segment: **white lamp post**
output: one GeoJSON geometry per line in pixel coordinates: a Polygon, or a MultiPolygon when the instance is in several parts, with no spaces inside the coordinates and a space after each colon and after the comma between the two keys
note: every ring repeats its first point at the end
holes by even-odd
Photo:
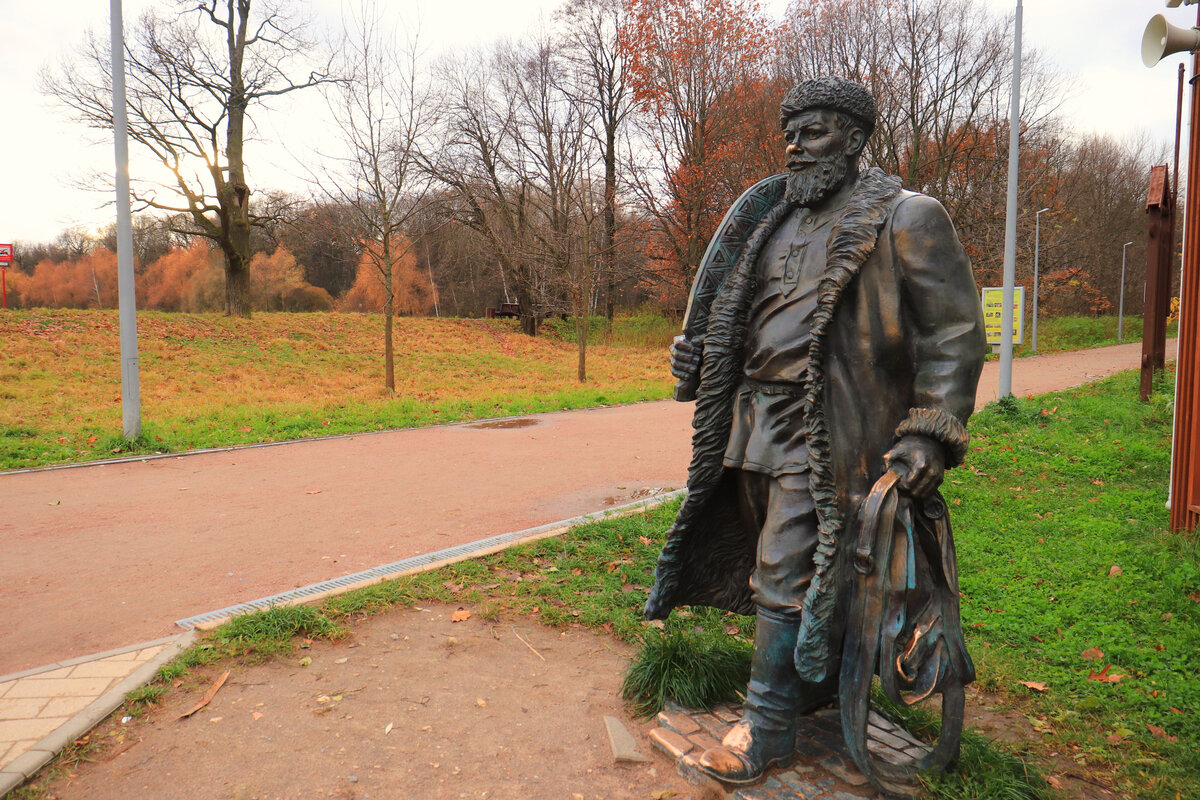
{"type": "Polygon", "coordinates": [[[122,397],[123,432],[126,439],[135,440],[141,435],[140,381],[136,321],[136,307],[131,220],[130,184],[128,162],[128,131],[125,84],[123,26],[121,0],[110,0],[113,110],[117,213],[118,292],[122,397]]]}
{"type": "Polygon", "coordinates": [[[1014,24],[1014,40],[1010,124],[1006,227],[1003,268],[1002,314],[998,392],[998,398],[1002,399],[1011,395],[1014,326],[1013,311],[1015,284],[1016,226],[1018,189],[1020,90],[1021,78],[1022,21],[1023,11],[1022,0],[1017,0],[1014,24]]]}
{"type": "Polygon", "coordinates": [[[1119,296],[1118,342],[1123,342],[1123,311],[1126,275],[1126,255],[1128,246],[1133,245],[1133,241],[1123,244],[1123,250],[1122,261],[1121,284],[1119,296]]]}
{"type": "Polygon", "coordinates": [[[1040,232],[1040,215],[1050,210],[1049,208],[1043,208],[1035,213],[1035,257],[1033,281],[1032,326],[1032,352],[1037,354],[1038,306],[1039,278],[1040,232]]]}

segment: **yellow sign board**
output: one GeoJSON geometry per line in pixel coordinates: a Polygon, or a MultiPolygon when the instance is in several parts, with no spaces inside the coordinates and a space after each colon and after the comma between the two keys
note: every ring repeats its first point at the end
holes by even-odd
{"type": "MultiPolygon", "coordinates": [[[[1003,287],[984,287],[981,292],[985,326],[987,344],[998,345],[1002,342],[1003,315],[1003,287]]],[[[1013,337],[1012,341],[1014,345],[1023,343],[1024,333],[1024,308],[1025,292],[1024,287],[1015,287],[1013,299],[1013,337]]]]}

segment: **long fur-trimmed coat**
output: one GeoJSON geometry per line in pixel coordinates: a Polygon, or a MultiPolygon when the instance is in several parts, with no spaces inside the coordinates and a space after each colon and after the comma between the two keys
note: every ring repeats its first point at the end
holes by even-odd
{"type": "MultiPolygon", "coordinates": [[[[902,190],[898,178],[873,169],[863,172],[828,240],[827,263],[812,324],[808,372],[803,378],[805,416],[809,431],[810,485],[817,510],[819,537],[815,575],[806,594],[797,649],[797,668],[806,680],[821,681],[836,661],[841,632],[839,609],[845,607],[855,511],[884,468],[883,456],[903,434],[922,434],[944,444],[947,468],[960,463],[967,449],[966,420],[970,415],[986,348],[981,307],[968,259],[941,204],[927,196],[902,190]]],[[[732,422],[732,400],[741,381],[748,314],[754,296],[757,255],[794,206],[779,200],[754,229],[712,306],[704,339],[687,495],[660,556],[645,616],[662,619],[680,605],[707,605],[742,613],[753,613],[748,581],[755,564],[757,531],[746,530],[737,515],[734,473],[721,464],[732,422]]]]}

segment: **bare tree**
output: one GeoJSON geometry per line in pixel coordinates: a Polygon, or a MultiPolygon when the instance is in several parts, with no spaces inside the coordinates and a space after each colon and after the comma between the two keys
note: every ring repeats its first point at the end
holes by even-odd
{"type": "Polygon", "coordinates": [[[428,173],[418,170],[418,150],[430,124],[430,86],[421,79],[415,35],[403,49],[395,47],[396,33],[383,28],[379,6],[364,1],[346,21],[347,35],[341,46],[342,60],[338,72],[348,77],[329,94],[330,107],[347,154],[330,160],[334,166],[324,172],[320,185],[330,199],[351,211],[366,243],[362,254],[371,262],[383,289],[384,345],[384,384],[389,391],[395,391],[393,324],[396,311],[394,273],[401,260],[411,251],[416,238],[409,228],[429,187],[428,173]]]}
{"type": "MultiPolygon", "coordinates": [[[[170,176],[165,182],[138,181],[132,193],[142,209],[151,208],[174,213],[176,222],[186,221],[184,232],[213,240],[225,257],[227,315],[250,315],[250,229],[264,220],[251,207],[244,152],[250,110],[270,98],[329,81],[327,69],[309,70],[305,79],[289,78],[289,70],[310,51],[303,24],[286,15],[283,0],[263,0],[261,13],[252,13],[251,0],[178,0],[176,13],[145,12],[126,41],[127,93],[130,137],[167,169],[170,176]]],[[[55,70],[43,70],[42,89],[62,101],[79,120],[94,128],[112,129],[111,56],[107,42],[89,34],[78,57],[55,70]]]]}
{"type": "Polygon", "coordinates": [[[619,33],[624,21],[624,7],[621,0],[570,0],[559,11],[565,24],[563,57],[572,68],[568,91],[587,111],[586,123],[590,134],[599,146],[603,169],[603,224],[596,247],[597,279],[604,283],[605,315],[611,328],[620,273],[616,251],[619,144],[632,108],[632,94],[627,84],[624,57],[620,49],[619,33]]]}
{"type": "MultiPolygon", "coordinates": [[[[857,80],[870,88],[878,104],[878,127],[868,143],[867,159],[901,177],[906,188],[931,193],[945,203],[977,271],[983,279],[1000,269],[1003,241],[1012,43],[1012,17],[991,13],[980,0],[905,0],[883,4],[868,0],[795,0],[790,7],[778,54],[777,69],[789,84],[824,74],[838,74],[857,80]]],[[[1022,151],[1022,196],[1027,199],[1046,179],[1046,148],[1063,145],[1056,113],[1066,82],[1035,50],[1024,52],[1021,123],[1022,151]]]]}
{"type": "Polygon", "coordinates": [[[438,156],[426,166],[449,190],[447,208],[453,220],[474,230],[483,238],[499,267],[504,285],[513,289],[520,309],[522,331],[533,336],[545,316],[567,310],[564,280],[578,255],[573,216],[573,193],[593,152],[585,129],[583,107],[557,83],[562,70],[555,46],[544,36],[530,44],[500,44],[489,53],[479,52],[443,65],[443,116],[438,156]]]}

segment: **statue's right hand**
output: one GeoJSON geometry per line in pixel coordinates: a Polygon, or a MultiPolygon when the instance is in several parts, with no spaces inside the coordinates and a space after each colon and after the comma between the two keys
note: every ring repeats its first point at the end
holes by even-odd
{"type": "Polygon", "coordinates": [[[670,347],[670,371],[673,376],[683,382],[694,383],[700,371],[702,348],[702,344],[700,340],[693,341],[682,334],[675,337],[670,347]]]}

